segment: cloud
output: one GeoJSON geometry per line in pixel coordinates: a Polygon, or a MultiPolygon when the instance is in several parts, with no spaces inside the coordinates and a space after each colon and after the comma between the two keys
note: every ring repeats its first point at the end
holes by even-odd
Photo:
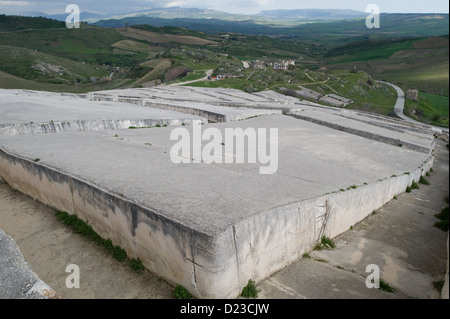
{"type": "Polygon", "coordinates": [[[272,5],[275,2],[272,0],[252,0],[252,2],[256,5],[261,6],[259,7],[264,7],[272,5]]]}
{"type": "Polygon", "coordinates": [[[30,4],[29,2],[25,1],[0,1],[0,5],[11,6],[26,6],[30,4]]]}
{"type": "Polygon", "coordinates": [[[168,8],[171,7],[180,7],[186,5],[186,1],[182,1],[184,0],[180,1],[172,1],[164,5],[164,7],[168,8]]]}

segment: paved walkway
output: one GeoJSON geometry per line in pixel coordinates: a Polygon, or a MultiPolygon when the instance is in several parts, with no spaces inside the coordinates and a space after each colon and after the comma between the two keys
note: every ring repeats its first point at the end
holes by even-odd
{"type": "MultiPolygon", "coordinates": [[[[309,258],[305,258],[280,271],[261,283],[261,298],[312,298],[316,299],[393,298],[440,298],[439,294],[433,287],[433,282],[444,279],[447,261],[447,233],[432,226],[436,220],[434,215],[447,205],[444,200],[449,191],[449,154],[444,142],[438,140],[435,153],[436,159],[434,171],[428,179],[432,185],[427,186],[420,184],[420,189],[400,196],[341,236],[336,239],[337,248],[331,251],[312,251],[309,258]],[[398,291],[390,293],[375,289],[368,289],[365,284],[368,275],[365,271],[368,264],[375,264],[380,268],[382,280],[398,291]]],[[[148,272],[137,274],[129,266],[114,259],[101,248],[69,230],[55,218],[54,211],[11,189],[4,181],[0,178],[0,228],[14,239],[32,270],[62,298],[172,298],[173,288],[156,276],[148,272]],[[66,267],[70,264],[77,264],[80,269],[80,288],[67,289],[66,284],[66,267]]],[[[3,294],[3,298],[21,298],[33,283],[17,279],[18,273],[0,274],[0,289],[11,289],[3,294]],[[14,293],[12,288],[4,288],[15,281],[19,286],[14,293]]],[[[28,278],[35,278],[24,267],[28,278]]],[[[6,253],[2,249],[0,255],[4,261],[6,253]]]]}
{"type": "Polygon", "coordinates": [[[392,201],[347,232],[335,239],[338,248],[333,250],[314,251],[310,253],[310,258],[305,258],[272,276],[261,284],[263,297],[272,298],[343,299],[367,299],[371,298],[384,299],[404,298],[437,299],[441,296],[433,286],[433,282],[444,280],[447,264],[447,234],[433,226],[437,219],[433,216],[449,204],[444,201],[449,195],[449,152],[444,142],[439,140],[436,145],[434,170],[427,179],[431,185],[419,184],[420,189],[399,195],[397,200],[392,201]],[[393,293],[367,288],[365,282],[370,273],[366,271],[366,267],[372,264],[379,266],[381,279],[398,292],[393,293]]]}

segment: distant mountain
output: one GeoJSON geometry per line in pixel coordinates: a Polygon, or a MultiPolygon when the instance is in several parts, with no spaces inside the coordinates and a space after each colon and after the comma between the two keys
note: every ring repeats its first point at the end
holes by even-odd
{"type": "MultiPolygon", "coordinates": [[[[298,23],[305,21],[324,21],[362,18],[367,17],[367,13],[351,10],[319,9],[280,10],[263,11],[258,14],[251,15],[233,14],[221,11],[208,9],[187,8],[177,7],[170,7],[168,8],[159,8],[143,10],[135,12],[120,14],[108,17],[108,19],[119,19],[143,17],[147,17],[161,19],[214,19],[228,21],[254,21],[260,23],[283,25],[298,23]]],[[[93,18],[87,22],[94,23],[101,19],[100,18],[93,18]]]]}
{"type": "Polygon", "coordinates": [[[232,32],[250,35],[267,35],[277,37],[320,42],[334,42],[338,45],[342,45],[348,42],[357,41],[373,37],[411,37],[428,36],[448,34],[449,20],[449,14],[381,14],[381,29],[367,29],[364,19],[357,18],[334,20],[311,20],[306,23],[298,22],[298,20],[270,20],[274,21],[291,21],[291,24],[277,24],[254,19],[237,21],[212,18],[176,18],[172,19],[153,17],[143,14],[124,18],[98,20],[94,25],[104,27],[121,27],[146,24],[159,27],[164,26],[169,26],[185,28],[192,30],[210,33],[232,32]]]}
{"type": "MultiPolygon", "coordinates": [[[[29,17],[42,17],[61,21],[65,21],[67,17],[69,14],[68,13],[52,15],[37,11],[33,11],[31,12],[24,12],[23,11],[22,16],[29,17]]],[[[80,20],[97,19],[105,18],[107,16],[89,12],[81,12],[80,15],[80,20]]]]}
{"type": "MultiPolygon", "coordinates": [[[[106,19],[113,19],[117,20],[131,18],[140,18],[144,17],[160,19],[207,19],[205,20],[214,19],[228,21],[240,21],[253,19],[251,16],[233,14],[221,11],[206,9],[171,7],[168,8],[160,8],[148,9],[129,13],[117,14],[109,17],[106,19]]],[[[86,19],[90,23],[94,23],[105,17],[96,18],[86,19]]]]}
{"type": "Polygon", "coordinates": [[[296,10],[271,10],[263,11],[255,15],[258,16],[275,19],[304,20],[332,20],[351,19],[364,18],[368,16],[368,13],[352,10],[323,9],[300,9],[296,10]]]}

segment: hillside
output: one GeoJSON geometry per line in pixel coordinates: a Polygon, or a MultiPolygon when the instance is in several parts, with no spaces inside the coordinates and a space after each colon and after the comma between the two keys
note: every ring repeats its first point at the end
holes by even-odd
{"type": "Polygon", "coordinates": [[[297,9],[295,10],[266,10],[259,13],[254,16],[266,17],[270,18],[279,19],[298,20],[298,22],[317,20],[321,21],[334,20],[349,19],[366,18],[368,13],[353,10],[325,9],[297,9]]]}
{"type": "Polygon", "coordinates": [[[172,26],[214,34],[231,32],[252,35],[267,35],[299,42],[308,41],[322,44],[330,48],[355,41],[371,38],[372,39],[398,37],[419,37],[435,35],[436,36],[448,33],[449,14],[382,14],[380,18],[382,26],[380,29],[367,29],[364,18],[357,18],[333,21],[321,21],[313,20],[309,21],[299,20],[277,20],[281,21],[290,21],[290,25],[268,21],[259,21],[253,17],[249,19],[234,21],[216,18],[205,19],[187,18],[180,18],[172,19],[143,15],[119,17],[97,21],[95,25],[103,27],[121,27],[147,24],[155,26],[172,26]]]}
{"type": "Polygon", "coordinates": [[[363,41],[330,50],[325,56],[329,69],[340,69],[349,70],[354,69],[364,71],[379,79],[383,79],[397,83],[405,89],[418,89],[426,93],[443,95],[448,97],[449,93],[449,41],[448,37],[433,37],[387,41],[363,41]]]}
{"type": "MultiPolygon", "coordinates": [[[[165,53],[176,48],[193,46],[216,45],[216,42],[190,34],[186,35],[184,30],[171,28],[151,28],[153,31],[146,31],[144,26],[140,29],[108,29],[82,24],[80,29],[67,29],[64,23],[44,18],[14,17],[1,16],[4,29],[0,29],[1,34],[0,41],[0,71],[2,75],[0,79],[0,87],[42,89],[47,84],[49,90],[60,91],[83,92],[109,88],[136,86],[158,79],[165,79],[164,74],[169,71],[173,63],[175,67],[183,64],[170,61],[161,64],[148,62],[157,61],[165,53]],[[170,31],[176,34],[168,34],[163,31],[170,31]],[[5,26],[11,21],[15,22],[11,25],[5,26]]],[[[194,66],[197,70],[196,64],[186,60],[189,67],[194,66]]],[[[211,67],[218,67],[219,62],[211,67]]]]}
{"type": "MultiPolygon", "coordinates": [[[[107,89],[135,87],[147,87],[170,81],[177,83],[205,78],[205,73],[232,77],[221,81],[201,81],[189,84],[195,86],[236,88],[247,92],[255,92],[270,89],[283,93],[294,92],[301,86],[314,90],[322,95],[337,94],[353,101],[348,107],[391,116],[395,102],[395,92],[386,86],[376,84],[375,80],[387,80],[397,83],[405,89],[419,89],[423,100],[409,107],[418,119],[444,124],[448,117],[442,107],[436,109],[433,105],[437,100],[441,106],[446,102],[436,94],[448,98],[448,36],[423,37],[415,33],[427,33],[432,26],[439,28],[446,23],[448,29],[448,17],[418,15],[418,22],[424,27],[420,30],[407,30],[408,26],[397,26],[405,33],[416,34],[414,37],[386,37],[395,28],[368,35],[355,29],[350,38],[347,33],[349,25],[362,22],[353,20],[308,24],[303,25],[304,37],[255,36],[231,33],[217,34],[170,26],[159,27],[147,25],[140,25],[116,28],[105,28],[86,24],[82,24],[80,29],[66,29],[60,22],[43,18],[12,17],[2,16],[3,27],[0,31],[0,87],[73,92],[86,92],[107,89]],[[273,69],[274,62],[291,59],[296,64],[283,71],[273,69]],[[6,25],[8,21],[16,21],[11,25],[6,25]],[[255,67],[262,62],[261,68],[255,67]]],[[[275,29],[271,26],[259,26],[249,22],[256,30],[275,29]]],[[[221,21],[226,24],[235,22],[221,21]]]]}
{"type": "Polygon", "coordinates": [[[42,17],[38,17],[31,19],[25,17],[19,16],[8,16],[0,13],[0,29],[2,32],[9,31],[15,31],[33,29],[49,29],[66,28],[65,23],[55,20],[42,17]]]}

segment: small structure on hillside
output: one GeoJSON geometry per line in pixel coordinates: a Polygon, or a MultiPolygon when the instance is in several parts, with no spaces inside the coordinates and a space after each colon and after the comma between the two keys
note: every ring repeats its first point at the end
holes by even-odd
{"type": "Polygon", "coordinates": [[[406,98],[413,101],[418,101],[418,91],[417,89],[413,90],[414,89],[410,89],[407,91],[406,98]]]}
{"type": "Polygon", "coordinates": [[[281,70],[286,71],[291,66],[295,66],[295,61],[293,60],[282,60],[284,61],[279,61],[274,63],[274,69],[277,70],[281,70]]]}

